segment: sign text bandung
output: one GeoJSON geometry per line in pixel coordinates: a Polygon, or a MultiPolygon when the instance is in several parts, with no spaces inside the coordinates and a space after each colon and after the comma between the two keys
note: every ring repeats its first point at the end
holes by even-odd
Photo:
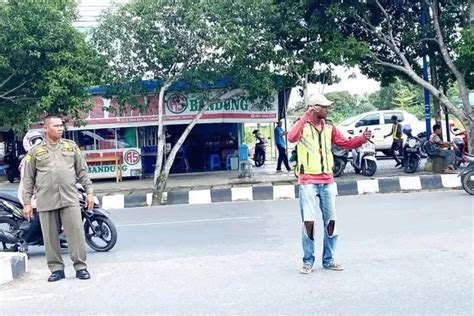
{"type": "MultiPolygon", "coordinates": [[[[236,96],[232,98],[211,104],[201,118],[199,122],[214,123],[227,122],[231,123],[250,122],[273,122],[277,119],[278,113],[278,99],[276,91],[265,103],[258,99],[250,99],[245,96],[236,96]]],[[[142,123],[150,123],[158,121],[158,101],[156,97],[152,96],[146,98],[138,97],[138,102],[142,104],[147,103],[143,113],[136,109],[134,110],[128,107],[123,113],[119,113],[119,106],[115,100],[98,97],[93,97],[94,107],[85,118],[88,125],[99,125],[130,124],[130,126],[136,126],[142,123]]],[[[195,117],[204,104],[199,94],[170,93],[165,96],[164,117],[164,124],[186,124],[195,117]]],[[[224,91],[214,91],[213,94],[222,93],[224,91]]]]}
{"type": "MultiPolygon", "coordinates": [[[[115,173],[114,174],[115,176],[116,167],[112,165],[96,165],[92,166],[88,166],[88,172],[91,174],[115,173]]],[[[121,168],[123,173],[127,171],[128,170],[128,166],[126,165],[122,165],[121,168]]]]}
{"type": "Polygon", "coordinates": [[[113,159],[109,160],[105,158],[107,154],[112,156],[114,155],[122,155],[121,167],[122,175],[123,177],[138,176],[142,175],[141,148],[127,148],[120,150],[101,150],[83,151],[85,158],[88,163],[88,171],[92,179],[108,178],[112,178],[116,176],[116,166],[112,163],[113,159]],[[105,161],[98,165],[97,158],[99,154],[105,161]]]}
{"type": "MultiPolygon", "coordinates": [[[[276,96],[271,96],[266,103],[261,102],[259,99],[253,100],[247,97],[242,96],[210,104],[205,112],[235,112],[248,114],[265,112],[276,112],[277,108],[277,100],[276,96]]],[[[167,111],[166,115],[170,115],[189,114],[198,112],[203,108],[205,104],[203,100],[193,95],[186,97],[185,95],[177,93],[170,96],[165,100],[167,107],[167,111]]]]}

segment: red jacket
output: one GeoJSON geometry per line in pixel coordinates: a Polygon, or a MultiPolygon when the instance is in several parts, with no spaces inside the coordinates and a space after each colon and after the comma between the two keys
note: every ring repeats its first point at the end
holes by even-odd
{"type": "MultiPolygon", "coordinates": [[[[365,136],[361,135],[349,140],[345,138],[343,134],[334,126],[332,129],[332,135],[331,139],[332,143],[343,149],[350,150],[359,147],[366,142],[365,136]]],[[[332,173],[322,173],[320,174],[300,174],[298,178],[298,184],[327,184],[334,183],[334,178],[332,173]]],[[[304,115],[300,120],[295,123],[295,124],[289,132],[287,136],[289,142],[296,143],[300,140],[302,135],[304,126],[307,124],[312,124],[316,128],[314,122],[308,116],[304,115]]],[[[324,129],[326,123],[322,120],[323,128],[324,129]]]]}

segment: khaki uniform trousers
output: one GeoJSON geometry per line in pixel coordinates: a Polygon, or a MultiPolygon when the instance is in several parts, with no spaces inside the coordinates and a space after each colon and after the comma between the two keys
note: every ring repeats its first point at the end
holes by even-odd
{"type": "Polygon", "coordinates": [[[60,270],[64,270],[64,263],[61,254],[61,249],[59,239],[59,234],[63,225],[64,231],[67,239],[69,254],[76,271],[87,268],[86,261],[86,250],[84,230],[81,215],[81,211],[79,207],[66,207],[54,210],[39,212],[44,243],[48,266],[51,272],[60,270]]]}

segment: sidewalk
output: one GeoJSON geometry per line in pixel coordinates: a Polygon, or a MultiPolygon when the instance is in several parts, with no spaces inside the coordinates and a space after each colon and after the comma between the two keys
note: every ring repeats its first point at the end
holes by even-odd
{"type": "MultiPolygon", "coordinates": [[[[246,200],[268,200],[286,198],[298,198],[298,191],[297,180],[293,173],[284,171],[277,174],[275,161],[269,161],[263,167],[253,169],[255,175],[251,178],[238,179],[238,171],[207,172],[170,175],[167,185],[166,194],[167,204],[184,204],[207,203],[246,200]]],[[[402,170],[394,168],[393,160],[380,159],[378,163],[378,169],[374,176],[366,177],[355,173],[352,166],[348,165],[343,175],[336,179],[339,195],[348,195],[372,193],[379,193],[402,192],[416,190],[428,190],[460,187],[460,181],[457,175],[440,175],[424,172],[424,160],[417,173],[407,174],[402,170]]],[[[110,179],[104,180],[94,180],[94,190],[101,200],[103,207],[107,209],[142,206],[150,205],[153,188],[153,178],[144,179],[124,179],[123,182],[118,183],[110,179]]],[[[18,184],[10,184],[4,181],[0,183],[0,190],[15,192],[18,184]]]]}
{"type": "MultiPolygon", "coordinates": [[[[220,202],[285,199],[298,198],[298,189],[297,180],[292,171],[276,173],[276,165],[275,161],[270,161],[260,168],[254,168],[254,176],[250,178],[240,179],[237,171],[227,171],[183,174],[170,176],[166,187],[166,204],[202,204],[220,202]]],[[[390,160],[379,160],[377,173],[372,177],[366,177],[355,173],[351,166],[347,166],[344,174],[336,180],[339,195],[352,195],[374,193],[384,193],[459,188],[461,184],[457,175],[440,175],[424,172],[424,160],[419,171],[414,174],[407,174],[402,170],[393,168],[394,162],[390,160]]],[[[151,205],[151,193],[153,189],[153,182],[151,178],[138,180],[128,179],[120,183],[100,181],[95,181],[94,185],[96,191],[102,198],[104,208],[119,208],[151,205]]]]}
{"type": "MultiPolygon", "coordinates": [[[[279,173],[276,172],[276,162],[270,161],[260,168],[253,168],[254,176],[251,178],[238,178],[238,171],[221,171],[192,173],[171,175],[168,180],[166,191],[191,190],[214,189],[253,185],[270,184],[274,185],[289,184],[296,184],[297,180],[292,171],[290,172],[283,171],[279,173]]],[[[97,193],[105,194],[119,192],[126,192],[131,193],[143,191],[149,191],[153,189],[153,178],[147,178],[145,179],[124,179],[122,183],[111,182],[111,180],[94,180],[94,188],[97,193]]],[[[408,176],[403,170],[392,168],[394,163],[390,160],[380,160],[378,169],[374,176],[369,178],[361,175],[355,174],[351,166],[348,165],[343,175],[335,180],[339,181],[343,181],[384,178],[388,178],[408,176]]],[[[418,172],[412,175],[430,175],[431,173],[424,172],[424,163],[418,172]]]]}

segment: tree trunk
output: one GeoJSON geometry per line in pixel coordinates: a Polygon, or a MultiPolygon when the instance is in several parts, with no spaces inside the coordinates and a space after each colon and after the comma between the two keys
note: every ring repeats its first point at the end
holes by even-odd
{"type": "Polygon", "coordinates": [[[308,86],[308,74],[305,74],[305,78],[304,76],[302,87],[303,87],[304,107],[305,112],[308,106],[308,86]]]}
{"type": "MultiPolygon", "coordinates": [[[[156,195],[157,201],[161,201],[166,188],[167,181],[169,176],[170,170],[173,164],[177,154],[179,150],[195,125],[202,116],[209,105],[207,102],[206,104],[200,111],[197,115],[186,128],[181,135],[177,142],[173,147],[167,159],[163,169],[159,178],[158,186],[155,186],[156,191],[156,195]]],[[[155,192],[154,197],[155,199],[155,192]]]]}
{"type": "Polygon", "coordinates": [[[462,120],[461,122],[463,125],[465,129],[468,139],[468,150],[469,154],[474,155],[474,125],[472,121],[468,120],[462,120]]]}
{"type": "MultiPolygon", "coordinates": [[[[165,83],[161,89],[159,94],[158,101],[158,137],[157,154],[157,158],[155,166],[154,175],[154,192],[158,190],[159,185],[161,176],[164,157],[165,137],[163,130],[164,129],[163,122],[163,114],[164,96],[166,92],[170,85],[171,84],[165,83]]],[[[155,201],[161,201],[161,198],[155,197],[155,193],[153,195],[153,205],[160,202],[155,201]]]]}
{"type": "Polygon", "coordinates": [[[213,98],[213,99],[205,103],[198,113],[188,125],[181,135],[176,144],[172,148],[157,182],[154,187],[153,198],[153,205],[161,204],[163,200],[162,198],[166,188],[167,180],[169,176],[170,170],[174,162],[176,155],[193,128],[197,123],[207,109],[211,104],[221,100],[221,99],[224,94],[217,98],[213,98]]]}

